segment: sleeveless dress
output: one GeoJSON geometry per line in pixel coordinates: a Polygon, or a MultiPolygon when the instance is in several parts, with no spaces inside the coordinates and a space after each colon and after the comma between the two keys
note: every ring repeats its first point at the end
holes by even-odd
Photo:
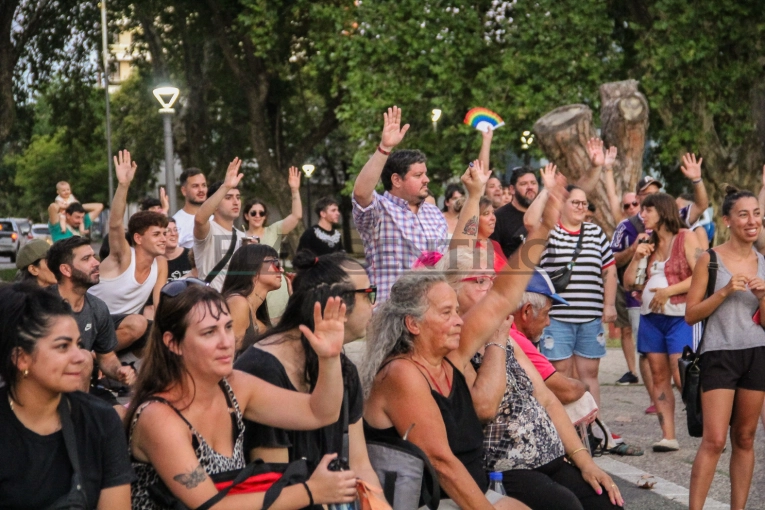
{"type": "MultiPolygon", "coordinates": [[[[244,426],[243,417],[233,391],[227,381],[223,379],[219,385],[226,396],[233,425],[234,444],[233,455],[228,457],[216,452],[186,419],[183,415],[166,400],[160,397],[152,397],[138,407],[130,426],[129,445],[131,445],[134,430],[141,413],[148,405],[157,402],[170,406],[186,424],[192,432],[192,443],[195,450],[195,454],[208,476],[214,474],[243,468],[246,464],[243,450],[244,426]]],[[[132,465],[136,475],[136,480],[131,484],[132,510],[173,510],[172,508],[159,505],[149,496],[148,487],[160,481],[160,477],[152,465],[137,460],[131,455],[132,465]]]]}
{"type": "MultiPolygon", "coordinates": [[[[447,358],[446,360],[453,367],[453,377],[451,393],[446,397],[433,389],[426,376],[422,374],[431,389],[431,394],[439,408],[443,422],[445,426],[449,445],[452,452],[463,464],[483,494],[488,490],[488,482],[487,475],[483,468],[483,459],[484,455],[482,426],[474,408],[471,395],[464,376],[447,358]]],[[[378,440],[384,442],[386,438],[400,438],[395,428],[379,429],[371,427],[365,420],[364,425],[366,439],[371,441],[378,440]]],[[[441,486],[441,499],[451,499],[441,486]]]]}

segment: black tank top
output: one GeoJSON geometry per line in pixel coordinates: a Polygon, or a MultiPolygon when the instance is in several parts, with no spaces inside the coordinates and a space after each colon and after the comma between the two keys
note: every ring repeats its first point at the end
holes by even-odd
{"type": "MultiPolygon", "coordinates": [[[[432,388],[431,384],[423,374],[431,390],[431,394],[439,408],[446,430],[448,442],[452,452],[463,464],[484,494],[488,489],[488,481],[486,473],[483,468],[483,428],[474,408],[470,392],[463,374],[447,359],[453,370],[452,390],[449,396],[444,396],[432,388]]],[[[388,438],[400,438],[395,428],[379,429],[373,428],[364,420],[365,435],[368,440],[384,442],[388,438]]],[[[445,491],[441,486],[441,499],[452,499],[445,491]]],[[[417,424],[416,426],[426,428],[428,424],[417,424]]],[[[392,360],[388,360],[381,368],[392,360]]]]}

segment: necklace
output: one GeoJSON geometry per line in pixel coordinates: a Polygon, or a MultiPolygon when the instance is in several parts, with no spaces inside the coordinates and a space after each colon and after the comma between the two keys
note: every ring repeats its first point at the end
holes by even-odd
{"type": "Polygon", "coordinates": [[[428,369],[428,368],[423,365],[417,361],[413,358],[410,358],[415,364],[423,368],[429,377],[436,389],[441,395],[446,396],[451,393],[452,386],[452,382],[448,378],[444,365],[444,361],[442,358],[441,365],[442,371],[446,380],[449,393],[445,394],[441,389],[437,382],[428,369]]]}
{"type": "Polygon", "coordinates": [[[264,302],[266,298],[261,296],[253,290],[253,292],[252,293],[262,301],[260,302],[264,302]]]}

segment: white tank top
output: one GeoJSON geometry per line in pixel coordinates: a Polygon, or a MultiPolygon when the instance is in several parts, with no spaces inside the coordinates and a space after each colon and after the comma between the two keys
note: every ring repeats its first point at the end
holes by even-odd
{"type": "Polygon", "coordinates": [[[152,264],[149,275],[145,282],[141,284],[137,282],[135,276],[136,260],[135,249],[131,247],[131,261],[129,267],[119,276],[109,279],[101,277],[99,284],[87,291],[93,295],[101,299],[107,304],[110,314],[138,314],[146,303],[156,283],[158,275],[158,266],[156,257],[152,264]]]}

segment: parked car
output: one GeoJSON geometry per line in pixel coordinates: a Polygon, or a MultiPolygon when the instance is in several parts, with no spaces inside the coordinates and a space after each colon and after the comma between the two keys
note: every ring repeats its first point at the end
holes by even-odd
{"type": "Polygon", "coordinates": [[[25,219],[6,218],[0,220],[0,255],[9,256],[12,263],[15,263],[17,255],[20,249],[27,241],[27,236],[31,234],[31,223],[25,219]]]}
{"type": "Polygon", "coordinates": [[[52,238],[50,232],[49,225],[42,223],[32,224],[31,235],[32,239],[41,239],[46,241],[49,245],[52,244],[52,238]]]}

